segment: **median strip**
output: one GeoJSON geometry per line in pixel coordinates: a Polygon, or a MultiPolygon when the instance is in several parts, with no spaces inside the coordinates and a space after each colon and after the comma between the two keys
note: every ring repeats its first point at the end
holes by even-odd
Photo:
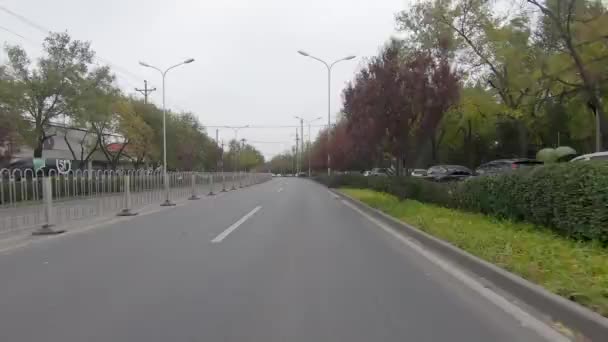
{"type": "Polygon", "coordinates": [[[247,220],[251,217],[263,207],[259,206],[258,206],[237,221],[217,236],[212,240],[210,241],[213,243],[217,243],[221,242],[231,233],[235,230],[247,220]]]}

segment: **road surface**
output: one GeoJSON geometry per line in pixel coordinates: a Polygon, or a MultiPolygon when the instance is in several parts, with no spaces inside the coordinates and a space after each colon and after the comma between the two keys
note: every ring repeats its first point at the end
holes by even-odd
{"type": "Polygon", "coordinates": [[[334,197],[321,185],[302,179],[275,179],[269,182],[132,219],[121,223],[66,235],[0,254],[0,342],[77,342],[274,341],[413,341],[542,341],[533,332],[410,249],[334,197]]]}

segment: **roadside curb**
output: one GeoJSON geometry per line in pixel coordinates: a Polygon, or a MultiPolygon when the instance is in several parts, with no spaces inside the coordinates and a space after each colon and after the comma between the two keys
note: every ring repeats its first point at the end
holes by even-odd
{"type": "Polygon", "coordinates": [[[350,196],[335,189],[328,189],[333,193],[356,206],[361,210],[378,219],[424,246],[439,254],[443,257],[461,266],[480,278],[486,279],[498,287],[521,301],[569,328],[581,333],[592,341],[604,341],[608,335],[608,319],[578,304],[550,292],[544,288],[460,249],[445,241],[437,238],[411,225],[401,221],[350,196]]]}

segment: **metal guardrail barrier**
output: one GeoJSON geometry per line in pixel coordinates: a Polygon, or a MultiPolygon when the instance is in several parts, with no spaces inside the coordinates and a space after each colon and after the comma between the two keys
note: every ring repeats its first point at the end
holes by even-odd
{"type": "MultiPolygon", "coordinates": [[[[49,227],[81,219],[115,215],[135,215],[139,209],[150,205],[163,203],[164,199],[164,179],[162,171],[138,170],[120,170],[116,171],[102,170],[75,170],[60,174],[55,170],[45,171],[0,169],[0,234],[31,228],[42,228],[36,231],[41,234],[58,232],[49,227]]],[[[222,192],[237,188],[264,182],[271,179],[271,175],[262,173],[218,173],[196,172],[168,172],[169,197],[174,200],[185,199],[197,200],[202,195],[215,195],[219,181],[222,192]]]]}

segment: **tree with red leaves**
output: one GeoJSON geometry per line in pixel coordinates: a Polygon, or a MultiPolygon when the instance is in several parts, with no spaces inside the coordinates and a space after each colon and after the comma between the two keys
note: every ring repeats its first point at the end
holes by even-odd
{"type": "MultiPolygon", "coordinates": [[[[408,52],[399,41],[393,40],[357,74],[355,81],[347,86],[343,93],[345,117],[352,148],[360,153],[342,151],[343,155],[367,154],[368,159],[375,159],[385,151],[400,161],[398,171],[402,165],[413,165],[433,144],[436,129],[444,113],[457,101],[460,86],[458,74],[452,70],[445,55],[437,57],[421,51],[408,52]]],[[[339,128],[333,130],[339,135],[339,128]]]]}

